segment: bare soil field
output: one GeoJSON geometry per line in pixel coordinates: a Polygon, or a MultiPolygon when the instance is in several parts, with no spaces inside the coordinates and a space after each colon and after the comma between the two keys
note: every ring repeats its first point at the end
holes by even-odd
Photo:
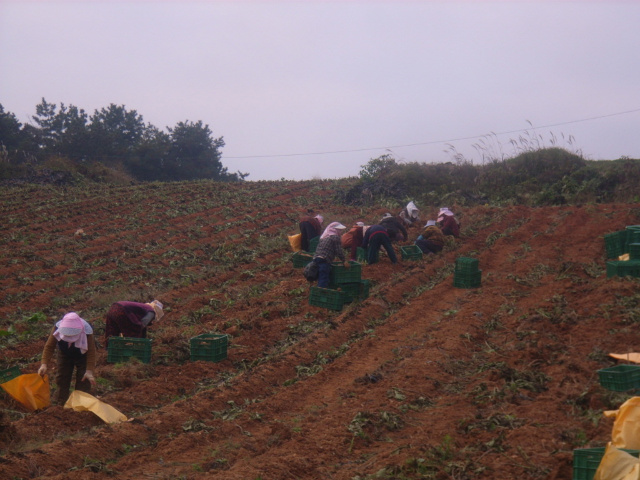
{"type": "MultiPolygon", "coordinates": [[[[2,229],[0,240],[0,340],[2,369],[18,365],[23,373],[36,373],[44,343],[53,323],[68,311],[75,311],[95,326],[99,345],[96,396],[124,413],[131,421],[107,426],[93,413],[72,411],[57,405],[29,414],[2,392],[0,396],[0,479],[223,479],[227,480],[332,479],[571,479],[573,449],[604,445],[610,439],[612,423],[601,411],[616,408],[629,396],[601,388],[596,370],[615,364],[607,353],[638,351],[639,294],[637,278],[607,277],[604,235],[640,223],[640,204],[604,204],[534,208],[449,205],[462,220],[462,238],[449,241],[442,253],[394,265],[383,255],[379,264],[362,266],[362,277],[371,281],[370,297],[336,312],[308,304],[310,285],[292,264],[287,234],[297,233],[297,219],[311,207],[330,221],[375,223],[387,210],[398,211],[402,206],[351,207],[335,203],[334,192],[347,187],[347,181],[221,183],[203,182],[86,188],[10,187],[1,191],[2,229]],[[166,305],[166,316],[151,328],[152,362],[109,364],[103,338],[104,316],[112,301],[149,301],[155,297],[166,305]],[[189,339],[204,332],[227,333],[230,339],[227,358],[219,362],[189,361],[189,339]],[[453,288],[453,271],[457,257],[477,257],[482,274],[481,288],[453,288]]],[[[434,217],[438,206],[421,206],[423,220],[434,217]]],[[[418,236],[419,228],[411,228],[409,244],[418,236]]]]}

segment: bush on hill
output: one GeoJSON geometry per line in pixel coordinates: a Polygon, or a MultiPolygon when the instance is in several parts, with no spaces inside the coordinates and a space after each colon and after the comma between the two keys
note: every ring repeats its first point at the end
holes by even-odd
{"type": "Polygon", "coordinates": [[[401,205],[412,199],[424,205],[435,205],[520,204],[529,206],[558,205],[567,203],[636,201],[638,194],[636,186],[640,180],[640,160],[625,158],[613,161],[589,161],[562,148],[553,147],[523,152],[515,157],[502,160],[494,159],[482,165],[476,165],[463,159],[453,163],[430,164],[413,162],[407,163],[398,163],[389,155],[371,160],[361,171],[359,181],[347,191],[338,194],[338,200],[351,205],[363,205],[384,202],[401,205]]]}

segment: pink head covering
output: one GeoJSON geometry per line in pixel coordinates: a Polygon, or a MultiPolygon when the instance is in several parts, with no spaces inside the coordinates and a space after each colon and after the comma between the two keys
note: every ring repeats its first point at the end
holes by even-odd
{"type": "Polygon", "coordinates": [[[89,324],[74,312],[70,312],[63,317],[56,325],[57,328],[53,335],[56,339],[68,342],[71,346],[73,344],[82,351],[80,352],[85,354],[88,348],[87,334],[92,334],[93,332],[89,324]]]}
{"type": "Polygon", "coordinates": [[[315,217],[319,222],[321,224],[323,223],[323,219],[324,220],[322,215],[316,215],[315,217]]]}
{"type": "Polygon", "coordinates": [[[333,223],[329,224],[321,236],[321,239],[325,238],[332,235],[339,235],[341,230],[347,229],[344,225],[339,222],[331,222],[333,223]]]}
{"type": "Polygon", "coordinates": [[[445,215],[446,216],[454,216],[454,213],[447,207],[442,207],[439,212],[437,220],[440,221],[442,221],[445,215]]]}
{"type": "Polygon", "coordinates": [[[154,311],[156,321],[160,321],[164,314],[163,309],[163,304],[159,301],[154,299],[154,300],[146,304],[152,307],[154,311]]]}

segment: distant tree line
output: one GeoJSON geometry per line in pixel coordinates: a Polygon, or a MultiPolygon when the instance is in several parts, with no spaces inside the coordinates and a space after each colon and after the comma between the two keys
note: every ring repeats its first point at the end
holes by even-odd
{"type": "Polygon", "coordinates": [[[229,173],[221,161],[221,150],[225,144],[222,137],[215,138],[208,126],[201,122],[181,121],[165,132],[148,123],[134,110],[127,110],[124,105],[111,104],[89,115],[84,110],[73,105],[47,103],[44,97],[32,117],[33,123],[21,124],[13,113],[6,112],[0,103],[0,171],[6,179],[17,172],[24,172],[38,167],[53,159],[63,160],[81,166],[98,163],[103,168],[122,172],[138,181],[172,181],[202,179],[211,179],[221,181],[242,181],[249,173],[229,173]]]}
{"type": "Polygon", "coordinates": [[[419,205],[463,205],[468,206],[481,204],[502,205],[525,205],[532,206],[589,203],[640,202],[640,160],[623,157],[616,160],[586,160],[580,155],[558,147],[540,148],[536,146],[525,150],[511,158],[490,158],[479,165],[459,156],[452,162],[440,163],[398,162],[393,156],[388,154],[371,160],[361,168],[359,179],[349,188],[339,191],[336,200],[351,205],[362,205],[380,203],[402,206],[412,199],[419,205]]]}

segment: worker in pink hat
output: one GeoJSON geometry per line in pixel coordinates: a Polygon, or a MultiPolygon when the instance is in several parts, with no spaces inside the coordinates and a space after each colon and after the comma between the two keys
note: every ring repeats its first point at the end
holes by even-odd
{"type": "Polygon", "coordinates": [[[330,277],[331,265],[335,258],[339,258],[347,269],[351,266],[345,257],[340,238],[346,229],[344,225],[339,222],[332,222],[327,227],[321,236],[312,261],[318,266],[318,287],[327,288],[330,282],[330,277]]]}
{"type": "Polygon", "coordinates": [[[304,252],[309,252],[310,246],[310,240],[319,236],[322,234],[322,227],[323,219],[322,215],[313,215],[312,210],[308,215],[301,217],[299,221],[299,226],[302,237],[301,238],[301,247],[304,252]]]}
{"type": "Polygon", "coordinates": [[[43,376],[47,373],[55,352],[56,373],[55,380],[57,388],[53,399],[53,403],[64,404],[69,397],[71,384],[74,377],[73,373],[75,368],[75,389],[89,394],[96,383],[94,376],[96,352],[92,326],[74,312],[70,312],[56,323],[45,345],[38,374],[43,376]]]}
{"type": "Polygon", "coordinates": [[[460,234],[460,224],[459,220],[455,217],[454,213],[447,207],[442,207],[439,211],[437,219],[437,224],[441,229],[443,234],[453,236],[458,238],[460,234]]]}

